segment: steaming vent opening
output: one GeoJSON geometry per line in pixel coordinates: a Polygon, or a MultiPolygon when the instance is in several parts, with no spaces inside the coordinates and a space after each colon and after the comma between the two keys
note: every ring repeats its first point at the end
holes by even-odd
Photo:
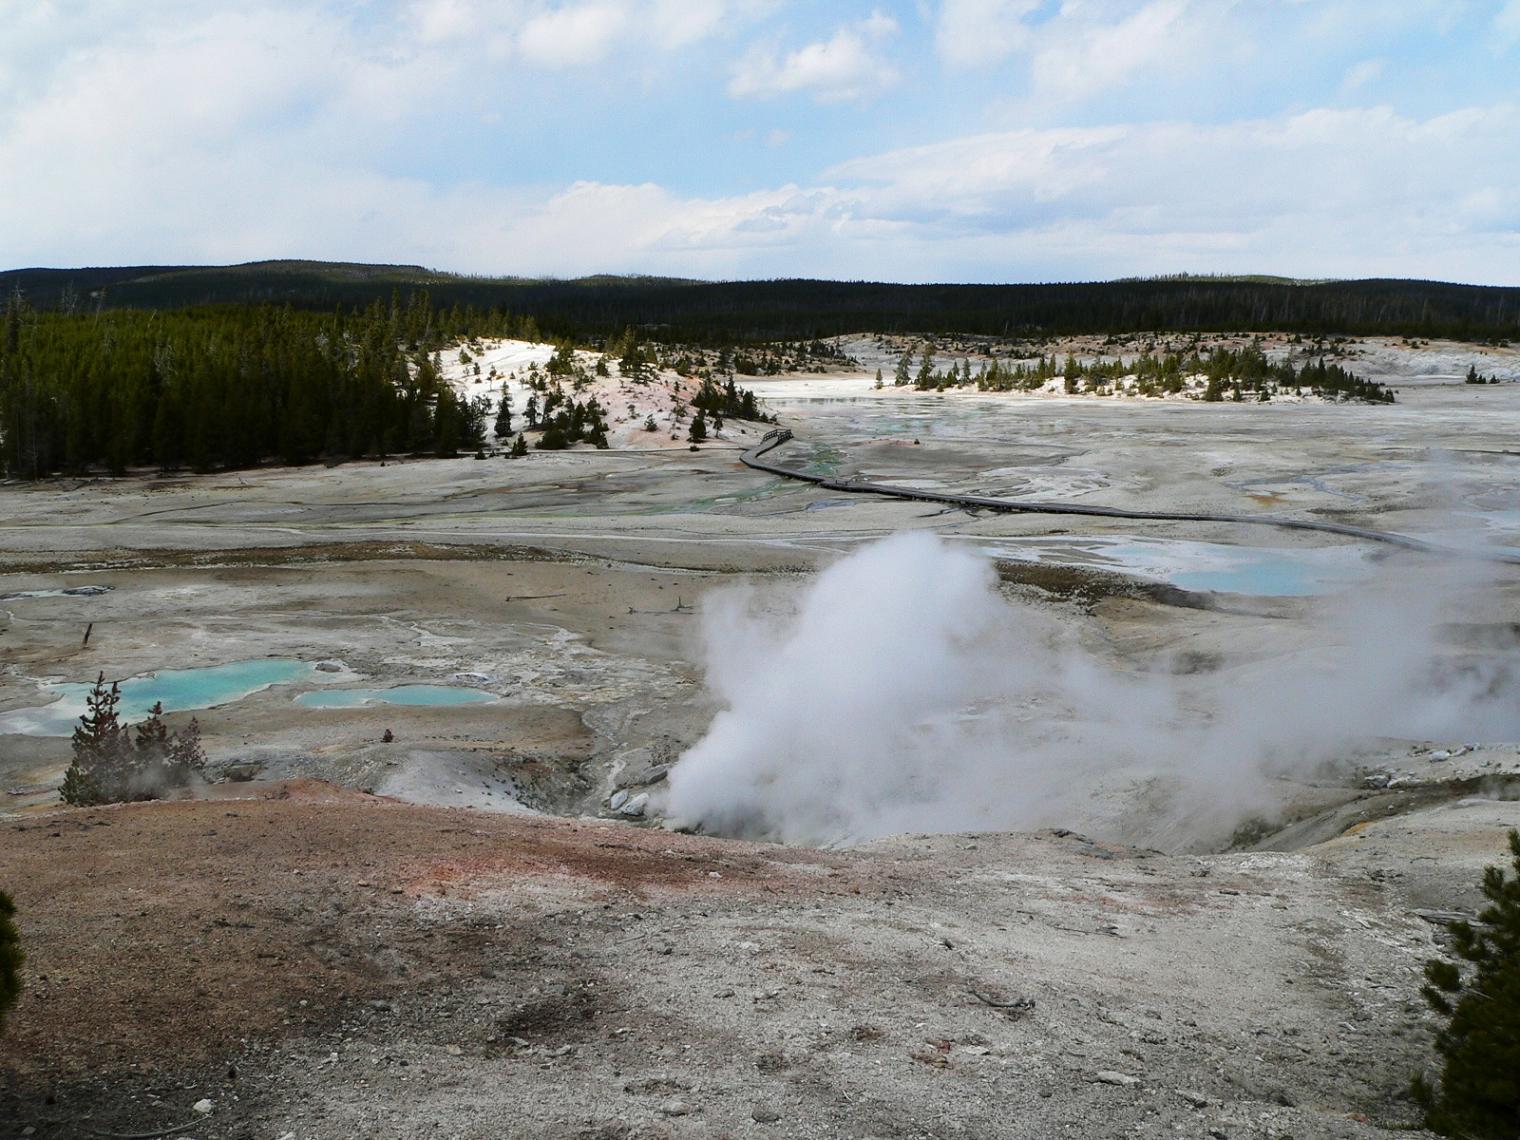
{"type": "MultiPolygon", "coordinates": [[[[1175,851],[1219,850],[1268,838],[1274,830],[1309,843],[1351,823],[1346,804],[1375,783],[1378,762],[1441,751],[1418,742],[1520,740],[1520,673],[1516,634],[1453,623],[1452,616],[1501,569],[1485,564],[1404,555],[1384,561],[1358,590],[1306,601],[1308,616],[1287,643],[1217,661],[1178,655],[1127,659],[1056,607],[1000,594],[994,564],[984,556],[918,530],[869,544],[826,568],[800,590],[746,587],[720,591],[704,607],[702,637],[707,684],[721,709],[702,738],[680,758],[650,805],[671,824],[712,834],[818,846],[851,845],[894,834],[1066,828],[1108,841],[1175,851]]],[[[1497,777],[1477,784],[1453,778],[1453,791],[1515,798],[1520,781],[1497,777]]]]}

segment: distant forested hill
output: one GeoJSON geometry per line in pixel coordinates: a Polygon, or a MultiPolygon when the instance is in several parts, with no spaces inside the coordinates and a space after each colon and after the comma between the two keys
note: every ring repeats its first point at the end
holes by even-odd
{"type": "Polygon", "coordinates": [[[307,310],[364,309],[375,301],[407,303],[413,292],[426,291],[435,310],[493,310],[534,317],[546,332],[579,337],[598,337],[630,325],[658,331],[660,338],[710,343],[805,338],[861,331],[1016,335],[1152,331],[1279,331],[1520,340],[1520,289],[1404,280],[1374,280],[1297,283],[1271,278],[1192,277],[1042,285],[912,285],[804,280],[701,282],[661,278],[599,277],[565,280],[467,277],[410,266],[284,261],[221,267],[150,267],[18,270],[0,273],[0,292],[7,296],[19,289],[33,308],[76,310],[104,308],[168,309],[215,304],[279,304],[307,310]]]}

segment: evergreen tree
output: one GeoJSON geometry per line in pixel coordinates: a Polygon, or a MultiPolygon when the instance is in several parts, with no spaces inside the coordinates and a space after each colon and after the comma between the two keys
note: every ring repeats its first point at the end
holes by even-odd
{"type": "Polygon", "coordinates": [[[904,386],[909,383],[911,371],[911,351],[905,351],[898,361],[894,371],[894,386],[904,386]]]}
{"type": "Polygon", "coordinates": [[[1511,830],[1508,838],[1514,873],[1508,878],[1501,867],[1486,868],[1481,889],[1489,904],[1477,916],[1478,925],[1458,922],[1451,927],[1455,955],[1471,966],[1465,978],[1456,963],[1438,959],[1426,963],[1426,983],[1421,992],[1432,1009],[1449,1020],[1437,1034],[1435,1047],[1443,1062],[1438,1088],[1419,1076],[1413,1083],[1413,1094],[1425,1110],[1425,1126],[1443,1135],[1481,1140],[1513,1140],[1520,1135],[1520,831],[1511,830]]]}
{"type": "Polygon", "coordinates": [[[0,1033],[4,1032],[6,1015],[17,999],[21,989],[21,969],[25,956],[21,949],[19,935],[14,919],[15,909],[11,898],[0,890],[0,1033]]]}
{"type": "Polygon", "coordinates": [[[494,426],[494,435],[499,440],[511,436],[512,430],[511,393],[503,386],[499,407],[494,426]]]}
{"type": "Polygon", "coordinates": [[[107,689],[102,671],[86,700],[87,710],[72,735],[71,745],[73,757],[60,790],[63,801],[74,806],[90,806],[115,800],[129,782],[132,745],[126,728],[120,721],[117,710],[120,700],[120,685],[113,682],[107,689]]]}
{"type": "Polygon", "coordinates": [[[163,710],[161,700],[150,709],[149,717],[136,726],[133,753],[133,764],[137,770],[150,777],[162,775],[168,761],[171,743],[170,734],[162,719],[163,710]]]}
{"type": "Polygon", "coordinates": [[[916,378],[916,388],[926,389],[934,385],[934,356],[932,346],[926,344],[923,349],[916,378]]]}
{"type": "Polygon", "coordinates": [[[689,430],[689,439],[694,444],[704,442],[707,437],[707,425],[703,411],[699,409],[692,421],[689,430]]]}
{"type": "Polygon", "coordinates": [[[511,448],[510,455],[513,458],[519,458],[527,456],[529,451],[527,443],[523,434],[519,433],[516,438],[511,448]]]}
{"type": "Polygon", "coordinates": [[[102,672],[87,699],[87,710],[72,736],[73,759],[60,790],[64,802],[77,806],[158,798],[167,788],[187,785],[202,774],[207,760],[201,747],[199,723],[194,718],[182,732],[170,733],[163,721],[162,702],[155,703],[147,718],[132,730],[120,720],[117,710],[120,699],[119,685],[105,686],[102,672]]]}
{"type": "Polygon", "coordinates": [[[462,438],[459,402],[449,386],[443,385],[438,389],[433,417],[434,425],[434,450],[439,457],[452,457],[457,455],[462,438]]]}
{"type": "Polygon", "coordinates": [[[187,727],[169,737],[164,765],[164,776],[168,786],[186,786],[203,777],[206,759],[201,743],[201,731],[197,718],[192,717],[187,727]]]}
{"type": "Polygon", "coordinates": [[[628,327],[623,334],[619,364],[620,374],[625,377],[641,381],[647,378],[652,369],[653,361],[652,355],[642,347],[632,329],[628,327]]]}

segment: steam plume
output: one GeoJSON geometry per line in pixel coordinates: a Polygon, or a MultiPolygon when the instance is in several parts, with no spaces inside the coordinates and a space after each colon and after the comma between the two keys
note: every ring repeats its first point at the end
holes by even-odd
{"type": "Polygon", "coordinates": [[[1081,642],[1082,627],[1047,607],[1002,598],[991,562],[925,532],[909,532],[866,546],[819,573],[796,597],[741,589],[714,594],[703,612],[708,684],[724,706],[705,735],[671,771],[665,811],[674,822],[721,833],[805,843],[849,843],[891,833],[1015,829],[1066,824],[1120,839],[1177,848],[1226,835],[1239,820],[1273,802],[1277,776],[1303,774],[1379,737],[1513,739],[1520,731],[1520,694],[1510,673],[1512,648],[1476,659],[1437,654],[1436,631],[1445,611],[1428,565],[1386,574],[1359,592],[1324,600],[1307,645],[1210,674],[1183,679],[1165,668],[1121,668],[1081,642]]]}

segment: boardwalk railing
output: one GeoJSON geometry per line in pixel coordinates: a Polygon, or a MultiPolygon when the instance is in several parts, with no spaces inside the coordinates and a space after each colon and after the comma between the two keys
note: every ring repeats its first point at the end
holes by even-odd
{"type": "Polygon", "coordinates": [[[1322,520],[1212,512],[1138,511],[1096,505],[1061,502],[1014,500],[923,490],[856,479],[839,479],[798,470],[761,458],[795,438],[789,429],[773,429],[738,457],[746,466],[786,478],[808,482],[827,490],[851,494],[867,494],[992,512],[1080,516],[1141,521],[1206,522],[1275,527],[1281,529],[1317,532],[1382,543],[1410,550],[1520,564],[1520,555],[1485,551],[1465,551],[1445,547],[1400,534],[1322,520]]]}

